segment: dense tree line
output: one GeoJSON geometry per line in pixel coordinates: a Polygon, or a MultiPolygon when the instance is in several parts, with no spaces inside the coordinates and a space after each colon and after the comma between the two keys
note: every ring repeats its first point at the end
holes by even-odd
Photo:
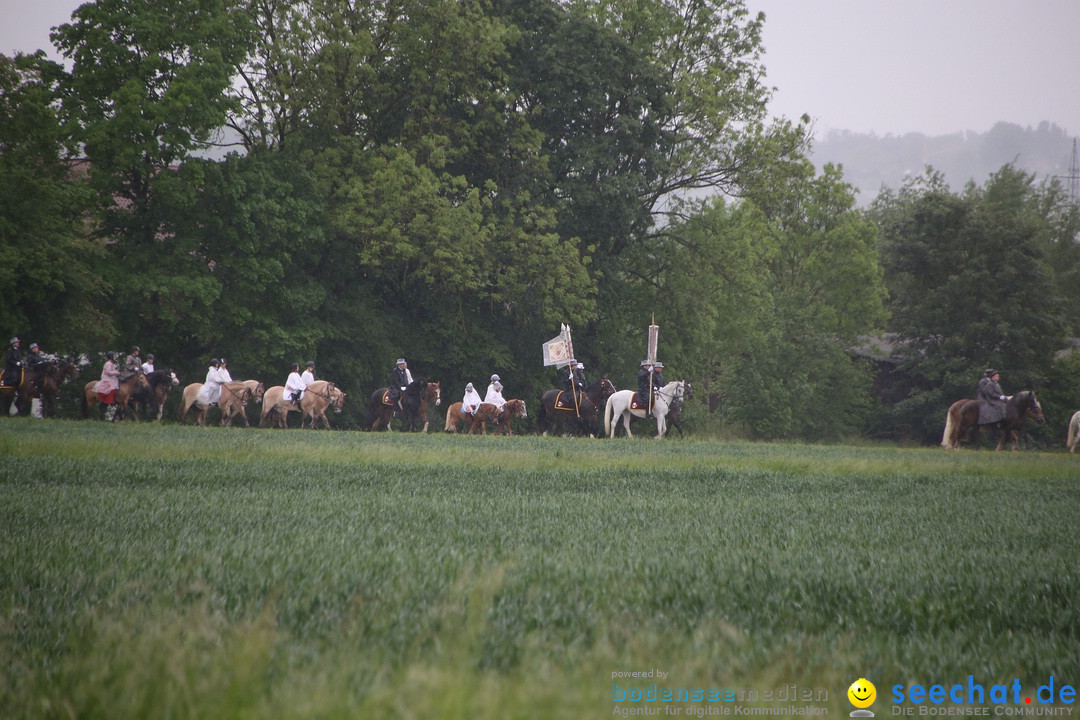
{"type": "MultiPolygon", "coordinates": [[[[383,383],[395,357],[405,355],[418,373],[441,379],[448,394],[499,371],[513,396],[533,399],[556,379],[540,362],[540,345],[568,321],[589,375],[605,372],[621,387],[630,386],[645,345],[645,328],[655,316],[669,376],[694,380],[699,395],[689,414],[698,426],[761,437],[830,438],[864,431],[883,416],[872,393],[873,369],[850,351],[890,322],[917,341],[925,329],[907,324],[898,267],[920,187],[884,196],[871,213],[859,212],[839,167],[816,170],[808,160],[808,120],[770,120],[761,45],[762,17],[724,0],[571,1],[535,0],[391,0],[352,4],[319,0],[98,0],[84,5],[52,35],[67,68],[38,55],[0,58],[3,215],[0,219],[2,326],[58,349],[121,349],[136,342],[192,380],[201,380],[209,357],[226,355],[234,372],[279,384],[290,362],[311,359],[358,400],[383,383]],[[227,137],[240,138],[227,155],[211,158],[205,151],[227,137]]],[[[1016,361],[1037,379],[1050,378],[1052,352],[1076,326],[1065,305],[1076,268],[1063,204],[1005,169],[995,183],[1014,176],[1012,193],[991,185],[942,202],[985,206],[987,215],[965,232],[979,246],[981,228],[1005,232],[1000,216],[1019,202],[1028,225],[1048,224],[1036,241],[1046,275],[1038,287],[1056,310],[1016,331],[1039,335],[1013,356],[957,355],[956,383],[975,366],[1016,361]]],[[[941,379],[926,369],[908,404],[930,411],[919,390],[941,379]]],[[[1005,250],[1012,235],[992,240],[1005,250]]],[[[957,263],[944,252],[933,262],[957,263]]]]}

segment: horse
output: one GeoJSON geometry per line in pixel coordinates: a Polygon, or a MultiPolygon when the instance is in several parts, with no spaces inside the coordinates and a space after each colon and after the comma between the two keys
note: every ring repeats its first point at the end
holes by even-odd
{"type": "MultiPolygon", "coordinates": [[[[250,426],[243,408],[247,402],[256,396],[262,397],[262,383],[255,380],[223,383],[219,400],[216,404],[222,409],[222,425],[230,424],[234,416],[238,415],[242,417],[246,426],[250,426]]],[[[206,416],[210,406],[198,401],[198,395],[204,383],[191,383],[184,388],[179,416],[179,422],[186,423],[187,416],[193,405],[197,411],[196,424],[200,426],[206,426],[206,416]]]]}
{"type": "Polygon", "coordinates": [[[457,433],[461,423],[471,423],[471,416],[465,414],[462,410],[463,403],[459,401],[453,403],[448,407],[444,429],[445,432],[457,433]]]}
{"type": "Polygon", "coordinates": [[[1080,437],[1080,411],[1077,411],[1070,420],[1067,439],[1067,449],[1069,453],[1074,453],[1080,437]]]}
{"type": "Polygon", "coordinates": [[[678,430],[680,438],[686,436],[679,421],[685,404],[685,400],[691,399],[693,395],[692,384],[688,381],[684,381],[685,385],[685,393],[683,397],[674,399],[670,405],[668,411],[666,418],[667,425],[671,428],[678,430]]]}
{"type": "Polygon", "coordinates": [[[537,423],[537,432],[545,435],[554,424],[564,419],[585,433],[591,435],[595,433],[597,416],[600,408],[604,405],[609,397],[617,391],[605,374],[586,388],[576,407],[573,400],[568,392],[555,389],[548,390],[541,395],[537,423]]]}
{"type": "MultiPolygon", "coordinates": [[[[47,371],[48,363],[43,362],[23,367],[20,371],[17,382],[11,385],[0,386],[0,400],[6,413],[13,402],[15,409],[15,414],[25,414],[29,412],[33,398],[38,397],[40,381],[47,371]]],[[[8,378],[4,378],[6,383],[8,378]]]]}
{"type": "Polygon", "coordinates": [[[470,433],[475,435],[478,429],[482,434],[486,434],[486,426],[490,422],[496,425],[498,430],[502,430],[504,435],[512,435],[511,419],[517,417],[527,417],[526,405],[522,399],[512,399],[506,401],[501,409],[491,403],[481,403],[472,417],[471,422],[470,433]]]}
{"type": "Polygon", "coordinates": [[[963,441],[970,440],[977,440],[977,431],[1000,432],[1000,437],[996,450],[1003,450],[1007,439],[1011,439],[1013,452],[1017,449],[1020,434],[1023,430],[1026,419],[1030,418],[1040,424],[1045,422],[1041,406],[1034,391],[1024,390],[1008,398],[1006,402],[1006,419],[998,423],[979,425],[978,420],[979,413],[978,400],[958,400],[949,407],[941,445],[947,449],[959,449],[963,441]]]}
{"type": "Polygon", "coordinates": [[[60,387],[70,381],[78,378],[80,373],[78,364],[70,358],[58,359],[49,363],[50,367],[41,379],[39,390],[42,406],[42,417],[50,417],[55,414],[56,402],[60,391],[60,387]]]}
{"type": "Polygon", "coordinates": [[[156,411],[156,421],[161,422],[168,393],[171,388],[179,385],[179,379],[171,369],[157,370],[147,374],[148,389],[137,388],[132,396],[131,401],[136,404],[156,411]]]}
{"type": "MultiPolygon", "coordinates": [[[[120,380],[114,398],[116,410],[113,420],[125,418],[129,401],[136,388],[149,388],[145,373],[138,371],[120,380]]],[[[84,418],[88,417],[90,410],[98,401],[95,389],[100,380],[92,380],[85,385],[82,400],[82,410],[84,418]]],[[[132,419],[137,421],[137,416],[132,412],[132,419]]]]}
{"type": "Polygon", "coordinates": [[[266,427],[271,424],[275,428],[287,429],[287,414],[291,411],[300,412],[300,408],[293,402],[284,400],[285,387],[278,385],[266,390],[262,398],[262,407],[259,427],[266,427]]]}
{"type": "Polygon", "coordinates": [[[233,418],[238,417],[243,420],[245,427],[250,427],[246,412],[246,407],[249,402],[260,402],[264,396],[265,388],[262,382],[253,379],[237,382],[222,384],[222,393],[218,403],[222,414],[220,425],[224,427],[231,425],[233,418]]]}
{"type": "Polygon", "coordinates": [[[325,413],[328,407],[332,407],[335,413],[340,413],[344,405],[346,393],[338,388],[333,383],[323,380],[319,380],[308,385],[300,401],[302,413],[301,427],[307,427],[306,422],[310,416],[311,422],[310,427],[314,430],[317,420],[322,419],[325,429],[330,429],[330,425],[325,413]]]}
{"type": "MultiPolygon", "coordinates": [[[[616,425],[621,417],[628,438],[633,436],[630,430],[630,416],[642,418],[646,416],[645,409],[632,408],[632,402],[638,392],[632,390],[623,390],[613,394],[607,399],[604,415],[604,432],[613,439],[616,425]]],[[[671,381],[658,390],[652,411],[657,423],[657,439],[662,438],[667,431],[667,415],[669,408],[675,400],[681,400],[685,395],[685,381],[671,381]]]]}
{"type": "Polygon", "coordinates": [[[395,415],[401,415],[405,429],[413,430],[420,417],[424,419],[423,432],[427,432],[429,422],[426,417],[427,403],[432,401],[436,406],[441,404],[441,388],[438,382],[429,382],[423,378],[418,378],[408,385],[400,398],[401,408],[389,400],[387,388],[380,388],[371,395],[368,406],[369,414],[363,428],[373,431],[384,425],[390,431],[390,422],[395,415]]]}

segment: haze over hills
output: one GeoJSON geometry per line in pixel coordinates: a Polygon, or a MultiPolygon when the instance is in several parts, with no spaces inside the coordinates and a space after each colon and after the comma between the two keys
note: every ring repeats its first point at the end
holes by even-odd
{"type": "Polygon", "coordinates": [[[951,188],[958,191],[971,179],[981,186],[989,174],[1012,162],[1020,169],[1033,173],[1039,181],[1052,176],[1069,175],[1074,138],[1058,125],[1043,121],[1035,128],[1000,122],[985,133],[966,132],[937,136],[914,133],[879,136],[873,133],[860,133],[844,130],[830,130],[815,141],[811,157],[818,168],[829,162],[843,165],[845,179],[858,189],[857,203],[864,208],[873,201],[883,185],[897,190],[907,177],[920,176],[928,165],[943,173],[951,188]]]}

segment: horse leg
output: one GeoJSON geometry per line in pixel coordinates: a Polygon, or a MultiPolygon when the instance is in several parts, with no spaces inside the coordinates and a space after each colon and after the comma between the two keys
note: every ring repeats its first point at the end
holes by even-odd
{"type": "Polygon", "coordinates": [[[632,416],[632,413],[628,410],[624,410],[622,414],[622,420],[625,431],[628,438],[633,438],[632,433],[630,428],[632,416]]]}

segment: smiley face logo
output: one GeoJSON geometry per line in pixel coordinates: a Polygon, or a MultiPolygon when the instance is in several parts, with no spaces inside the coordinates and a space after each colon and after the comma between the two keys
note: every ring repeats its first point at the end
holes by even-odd
{"type": "Polygon", "coordinates": [[[873,704],[876,698],[876,688],[871,682],[864,678],[860,678],[849,687],[847,695],[851,704],[857,708],[863,709],[868,707],[873,704]]]}

